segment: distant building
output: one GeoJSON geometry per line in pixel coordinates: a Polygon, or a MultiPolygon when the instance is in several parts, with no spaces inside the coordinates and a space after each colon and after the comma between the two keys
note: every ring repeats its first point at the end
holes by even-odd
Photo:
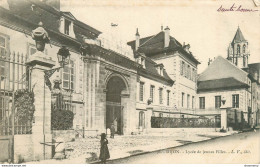
{"type": "Polygon", "coordinates": [[[244,118],[251,126],[259,124],[259,91],[259,81],[260,67],[259,63],[248,64],[248,59],[250,55],[248,46],[249,44],[247,40],[244,37],[239,27],[238,28],[234,37],[228,48],[227,60],[220,56],[218,57],[212,62],[212,60],[209,61],[209,65],[206,70],[199,75],[198,80],[198,110],[195,112],[199,113],[203,110],[209,112],[219,113],[219,108],[221,104],[221,99],[224,95],[227,101],[227,106],[233,108],[240,110],[244,112],[244,118]]]}

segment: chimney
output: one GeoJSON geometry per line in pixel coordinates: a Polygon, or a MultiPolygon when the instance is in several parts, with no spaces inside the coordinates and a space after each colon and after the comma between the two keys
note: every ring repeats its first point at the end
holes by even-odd
{"type": "Polygon", "coordinates": [[[164,29],[164,47],[169,47],[170,37],[170,30],[168,26],[164,29]]]}
{"type": "Polygon", "coordinates": [[[135,50],[139,50],[138,49],[140,45],[140,36],[138,30],[138,28],[137,28],[135,36],[136,36],[135,45],[135,50]]]}

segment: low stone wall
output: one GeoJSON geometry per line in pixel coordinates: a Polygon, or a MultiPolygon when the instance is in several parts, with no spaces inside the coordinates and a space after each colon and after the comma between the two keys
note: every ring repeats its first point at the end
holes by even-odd
{"type": "Polygon", "coordinates": [[[147,133],[154,134],[152,133],[167,134],[169,135],[170,134],[184,132],[188,133],[205,132],[213,132],[218,131],[221,129],[219,128],[149,128],[151,129],[147,129],[146,132],[147,133]]]}

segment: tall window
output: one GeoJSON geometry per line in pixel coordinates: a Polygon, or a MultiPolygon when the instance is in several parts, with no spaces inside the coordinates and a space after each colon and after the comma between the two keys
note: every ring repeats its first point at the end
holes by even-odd
{"type": "Polygon", "coordinates": [[[232,107],[235,108],[239,108],[239,94],[236,94],[232,95],[232,107]]]}
{"type": "Polygon", "coordinates": [[[188,65],[187,68],[187,78],[190,79],[191,79],[191,72],[190,65],[188,65]]]}
{"type": "Polygon", "coordinates": [[[142,110],[140,113],[139,111],[139,127],[140,127],[144,128],[145,126],[145,114],[142,110]]]}
{"type": "Polygon", "coordinates": [[[167,90],[167,106],[171,105],[170,104],[170,92],[171,91],[167,90]]]}
{"type": "Polygon", "coordinates": [[[246,53],[246,45],[243,45],[243,53],[246,53]]]}
{"type": "Polygon", "coordinates": [[[154,88],[155,88],[152,84],[150,87],[150,95],[151,101],[153,104],[154,100],[154,88]]]}
{"type": "Polygon", "coordinates": [[[201,109],[205,109],[205,97],[199,97],[199,108],[201,109]]]}
{"type": "Polygon", "coordinates": [[[237,54],[240,54],[240,45],[237,45],[237,54]]]}
{"type": "Polygon", "coordinates": [[[7,45],[7,41],[5,37],[0,35],[0,57],[2,57],[6,55],[6,51],[7,47],[6,49],[7,45]]]}
{"type": "Polygon", "coordinates": [[[69,64],[64,66],[63,71],[62,80],[63,78],[63,88],[66,89],[74,90],[75,82],[75,70],[74,61],[70,60],[69,64]]]}
{"type": "Polygon", "coordinates": [[[181,61],[181,75],[184,75],[185,71],[185,62],[183,61],[181,61]]]}
{"type": "Polygon", "coordinates": [[[162,104],[163,104],[163,88],[159,88],[159,103],[162,104]]]}
{"type": "Polygon", "coordinates": [[[192,98],[192,109],[194,109],[195,99],[193,95],[192,98]]]}
{"type": "Polygon", "coordinates": [[[184,107],[184,95],[185,95],[182,91],[182,107],[184,107]]]}
{"type": "Polygon", "coordinates": [[[192,68],[192,76],[191,80],[194,81],[195,81],[195,70],[196,69],[192,68]]]}
{"type": "Polygon", "coordinates": [[[65,19],[64,29],[64,33],[68,35],[70,35],[70,28],[71,22],[65,19]]]}
{"type": "Polygon", "coordinates": [[[221,96],[215,96],[215,107],[216,109],[220,108],[221,104],[221,96]]]}
{"type": "Polygon", "coordinates": [[[139,96],[139,100],[142,101],[144,100],[144,82],[140,82],[139,96]]]}
{"type": "Polygon", "coordinates": [[[189,106],[190,102],[190,96],[191,95],[187,94],[187,108],[191,107],[189,106]]]}

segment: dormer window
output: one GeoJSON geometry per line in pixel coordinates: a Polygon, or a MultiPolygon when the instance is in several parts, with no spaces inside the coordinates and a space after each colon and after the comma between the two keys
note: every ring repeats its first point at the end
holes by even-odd
{"type": "Polygon", "coordinates": [[[157,71],[159,75],[163,76],[164,67],[163,64],[157,64],[156,67],[157,71]]]}
{"type": "Polygon", "coordinates": [[[162,75],[163,75],[163,67],[160,67],[159,74],[162,75]]]}
{"type": "Polygon", "coordinates": [[[66,17],[61,17],[60,22],[60,32],[69,36],[75,38],[74,29],[74,25],[72,20],[70,19],[64,18],[66,17]]]}
{"type": "Polygon", "coordinates": [[[65,20],[64,28],[64,32],[66,35],[70,35],[70,32],[71,22],[67,20],[65,20]]]}
{"type": "Polygon", "coordinates": [[[138,54],[136,57],[136,62],[141,65],[142,65],[143,68],[145,68],[145,55],[138,54]]]}

